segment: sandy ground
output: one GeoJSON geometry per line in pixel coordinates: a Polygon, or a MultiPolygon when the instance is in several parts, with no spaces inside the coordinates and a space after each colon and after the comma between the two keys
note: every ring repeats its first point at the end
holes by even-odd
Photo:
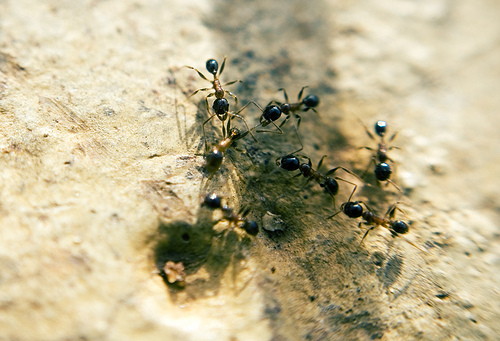
{"type": "MultiPolygon", "coordinates": [[[[373,340],[495,340],[500,333],[500,274],[499,222],[500,123],[500,4],[495,1],[406,0],[305,2],[301,1],[66,1],[0,0],[0,340],[373,340]],[[334,174],[360,185],[355,197],[382,215],[392,203],[400,201],[405,214],[397,215],[411,225],[406,238],[394,238],[383,228],[374,229],[360,245],[365,230],[357,227],[360,219],[349,219],[342,214],[326,220],[349,196],[352,186],[341,181],[335,203],[313,182],[298,192],[306,180],[276,167],[275,160],[300,146],[291,121],[282,127],[285,134],[258,133],[258,143],[247,136],[229,151],[222,167],[209,181],[204,171],[202,122],[207,119],[203,93],[187,98],[196,89],[211,85],[183,65],[193,66],[206,74],[205,60],[215,58],[220,62],[227,56],[222,81],[243,80],[228,87],[243,104],[253,99],[264,106],[271,100],[283,101],[282,87],[294,101],[301,88],[320,97],[319,113],[303,112],[300,130],[305,154],[315,166],[327,154],[321,172],[340,165],[362,175],[372,155],[359,147],[377,145],[364,131],[381,118],[389,123],[389,135],[398,132],[389,155],[396,161],[394,179],[404,195],[391,186],[377,187],[370,173],[364,183],[341,171],[334,174]],[[212,226],[218,215],[200,207],[200,198],[209,191],[218,191],[230,207],[251,207],[249,217],[260,224],[262,231],[254,238],[223,223],[212,226]],[[160,269],[169,260],[185,264],[187,286],[170,285],[160,269]]],[[[222,139],[219,121],[205,126],[210,144],[222,139]]],[[[242,113],[251,127],[258,123],[261,112],[252,106],[242,113]]],[[[236,118],[232,124],[245,129],[236,118]]]]}

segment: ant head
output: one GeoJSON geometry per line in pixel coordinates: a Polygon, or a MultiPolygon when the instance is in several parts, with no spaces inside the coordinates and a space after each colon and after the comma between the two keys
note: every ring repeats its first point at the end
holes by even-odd
{"type": "Polygon", "coordinates": [[[319,103],[319,99],[317,96],[313,95],[307,95],[302,101],[302,102],[305,106],[309,108],[313,108],[317,106],[319,103]]]}
{"type": "Polygon", "coordinates": [[[255,236],[258,234],[259,230],[259,228],[256,222],[252,221],[245,221],[243,225],[241,227],[250,235],[255,236]]]}
{"type": "Polygon", "coordinates": [[[333,196],[335,196],[338,192],[339,188],[339,184],[338,183],[335,179],[331,178],[327,178],[324,183],[320,184],[321,187],[324,187],[324,191],[329,194],[333,196]]]}
{"type": "Polygon", "coordinates": [[[221,208],[221,199],[215,192],[209,194],[205,197],[203,202],[202,205],[207,207],[213,209],[221,208]]]}
{"type": "Polygon", "coordinates": [[[207,59],[206,66],[207,70],[215,76],[218,70],[218,64],[216,60],[214,59],[209,59],[208,61],[207,59]]]}
{"type": "Polygon", "coordinates": [[[220,167],[223,161],[224,155],[224,153],[217,148],[213,148],[210,152],[206,154],[206,164],[205,166],[207,170],[210,174],[215,173],[220,167]]]}
{"type": "Polygon", "coordinates": [[[281,108],[279,106],[275,105],[268,105],[264,110],[262,116],[266,121],[272,122],[277,120],[281,116],[282,112],[281,108]]]}
{"type": "Polygon", "coordinates": [[[392,231],[396,234],[405,234],[409,232],[409,228],[407,224],[405,222],[398,220],[393,223],[391,227],[392,227],[392,231]]]}
{"type": "Polygon", "coordinates": [[[376,134],[382,137],[385,135],[387,127],[387,123],[384,121],[380,120],[375,123],[375,130],[376,134]]]}
{"type": "Polygon", "coordinates": [[[300,162],[299,160],[296,156],[292,155],[288,155],[283,157],[277,161],[277,165],[284,169],[288,171],[294,171],[300,168],[300,162]]]}
{"type": "Polygon", "coordinates": [[[342,204],[341,209],[349,218],[357,218],[361,216],[363,212],[363,208],[359,202],[357,201],[355,202],[347,202],[342,204]]]}
{"type": "Polygon", "coordinates": [[[213,103],[212,107],[215,113],[219,116],[226,115],[229,110],[229,104],[227,100],[228,99],[223,98],[221,99],[215,99],[213,103]]]}
{"type": "Polygon", "coordinates": [[[392,171],[388,163],[380,163],[378,164],[377,164],[374,171],[376,179],[380,181],[384,181],[389,179],[392,173],[392,171]]]}

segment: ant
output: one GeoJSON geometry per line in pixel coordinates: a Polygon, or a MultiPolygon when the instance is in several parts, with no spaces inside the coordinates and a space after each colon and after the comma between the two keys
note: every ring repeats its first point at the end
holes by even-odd
{"type": "Polygon", "coordinates": [[[205,167],[210,174],[209,179],[211,178],[220,167],[224,159],[225,153],[227,149],[231,147],[234,142],[246,136],[250,132],[248,131],[241,133],[239,129],[235,128],[231,128],[229,132],[228,137],[225,138],[217,144],[213,146],[210,151],[207,147],[207,152],[205,156],[206,162],[205,167]]]}
{"type": "MultiPolygon", "coordinates": [[[[399,147],[392,146],[388,147],[384,139],[386,133],[387,127],[387,122],[380,120],[375,123],[375,132],[380,138],[380,142],[378,143],[378,147],[376,151],[369,147],[360,147],[360,149],[366,149],[375,152],[367,168],[363,174],[362,178],[365,178],[369,168],[372,163],[375,164],[374,174],[378,182],[386,181],[387,183],[391,183],[398,191],[403,192],[390,178],[392,171],[391,166],[386,162],[389,161],[396,163],[387,154],[389,150],[394,149],[399,149],[399,147]]],[[[363,122],[361,122],[365,128],[366,132],[372,140],[377,140],[368,129],[364,126],[363,122]]],[[[397,132],[390,137],[389,142],[393,141],[397,134],[397,132]]]]}
{"type": "MultiPolygon", "coordinates": [[[[359,245],[361,245],[369,232],[379,226],[387,228],[393,237],[399,236],[409,232],[409,227],[407,223],[401,220],[395,220],[394,218],[397,210],[403,213],[405,212],[397,206],[402,202],[397,202],[390,206],[383,218],[379,216],[365,203],[361,201],[350,201],[356,189],[356,187],[351,194],[347,202],[345,202],[341,205],[340,210],[326,218],[328,219],[332,218],[341,212],[350,218],[357,218],[361,217],[365,220],[357,224],[360,228],[363,224],[371,226],[365,233],[359,245]],[[366,207],[365,211],[362,204],[366,207]]],[[[421,251],[424,251],[410,241],[405,238],[407,242],[421,251]]]]}
{"type": "MultiPolygon", "coordinates": [[[[335,207],[335,196],[338,192],[339,186],[337,179],[353,185],[355,191],[358,186],[354,183],[339,177],[329,177],[338,170],[341,169],[359,179],[359,177],[351,171],[341,166],[336,167],[323,174],[318,171],[313,169],[311,159],[307,157],[309,163],[300,163],[299,158],[291,154],[277,159],[276,164],[284,170],[291,171],[299,170],[301,172],[293,177],[297,177],[301,175],[309,179],[299,191],[301,191],[311,180],[315,180],[324,190],[327,193],[331,196],[335,207]]],[[[326,156],[325,154],[318,163],[317,170],[321,167],[326,156]]]]}
{"type": "MultiPolygon", "coordinates": [[[[219,78],[223,71],[225,66],[226,60],[225,56],[219,72],[217,76],[218,69],[218,63],[215,59],[211,59],[207,60],[206,64],[206,68],[213,76],[213,81],[209,80],[205,75],[195,68],[191,66],[184,66],[190,69],[195,70],[201,78],[211,83],[212,83],[212,87],[198,89],[188,96],[188,99],[201,91],[208,91],[213,89],[215,91],[213,93],[209,93],[205,98],[207,112],[210,113],[208,101],[208,98],[214,96],[219,100],[223,99],[226,93],[234,98],[236,105],[238,101],[237,98],[234,94],[229,91],[223,89],[221,84],[219,78]]],[[[237,82],[242,82],[239,80],[234,80],[223,85],[225,86],[233,84],[237,82]]]]}
{"type": "Polygon", "coordinates": [[[304,89],[309,87],[307,86],[303,86],[298,95],[298,102],[294,103],[290,103],[289,98],[285,89],[281,88],[277,91],[284,91],[285,103],[283,103],[276,101],[272,101],[268,104],[276,103],[280,108],[283,114],[287,116],[284,121],[280,125],[281,128],[291,116],[292,112],[297,120],[297,124],[296,129],[298,130],[301,120],[301,116],[296,113],[300,111],[306,112],[311,110],[317,113],[316,108],[319,104],[319,98],[315,95],[309,95],[301,100],[303,93],[304,89]]]}
{"type": "Polygon", "coordinates": [[[222,218],[218,221],[216,223],[220,221],[228,221],[232,225],[241,229],[245,230],[247,234],[254,236],[258,235],[259,229],[257,223],[253,221],[249,221],[246,217],[250,211],[249,207],[245,208],[243,207],[238,213],[234,213],[233,209],[226,205],[222,205],[222,201],[220,197],[215,193],[211,193],[206,196],[203,201],[202,206],[208,207],[210,209],[221,209],[223,214],[222,218]]]}
{"type": "Polygon", "coordinates": [[[203,133],[205,141],[205,148],[208,149],[205,129],[205,125],[215,116],[221,121],[222,125],[223,138],[228,137],[227,133],[229,133],[230,129],[231,117],[236,117],[241,119],[244,123],[247,129],[252,136],[256,142],[258,142],[254,135],[251,131],[244,117],[239,115],[251,102],[248,103],[236,112],[229,112],[229,104],[226,98],[217,98],[213,103],[212,107],[215,112],[202,124],[203,133]],[[227,128],[224,124],[227,118],[227,128]]]}

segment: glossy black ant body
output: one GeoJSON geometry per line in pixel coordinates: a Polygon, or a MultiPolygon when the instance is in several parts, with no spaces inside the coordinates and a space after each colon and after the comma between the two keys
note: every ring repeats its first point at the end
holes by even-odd
{"type": "MultiPolygon", "coordinates": [[[[318,171],[313,169],[311,160],[307,157],[309,163],[301,163],[297,156],[290,154],[276,160],[277,165],[283,169],[289,171],[299,170],[301,172],[294,176],[296,177],[302,175],[308,180],[300,190],[301,190],[312,180],[316,181],[324,190],[328,194],[332,197],[335,207],[335,196],[339,190],[339,185],[337,180],[341,180],[354,186],[355,191],[357,187],[356,183],[337,177],[329,177],[338,170],[341,169],[359,179],[359,177],[351,171],[341,166],[336,167],[323,174],[318,171]]],[[[321,167],[326,156],[325,154],[318,163],[317,170],[321,167]]]]}
{"type": "Polygon", "coordinates": [[[289,98],[285,89],[280,87],[279,91],[284,91],[285,103],[274,101],[270,102],[268,106],[271,104],[276,103],[280,108],[282,112],[286,116],[285,120],[281,123],[279,127],[283,126],[291,116],[293,113],[297,121],[296,127],[298,130],[301,120],[301,116],[297,113],[301,111],[304,112],[311,110],[317,113],[316,108],[319,104],[319,98],[315,95],[308,95],[302,100],[303,91],[308,86],[303,86],[298,95],[298,102],[294,103],[290,103],[289,98]]]}
{"type": "MultiPolygon", "coordinates": [[[[387,130],[387,122],[380,120],[375,123],[374,129],[375,133],[381,138],[379,139],[377,151],[369,147],[360,147],[360,149],[366,149],[375,152],[367,168],[363,174],[362,178],[365,177],[372,163],[375,164],[374,174],[377,181],[380,182],[386,181],[387,183],[391,183],[398,191],[402,192],[400,188],[390,179],[392,172],[391,166],[386,162],[389,161],[395,163],[388,155],[388,151],[392,149],[400,149],[394,146],[388,147],[387,143],[386,143],[384,138],[387,130]]],[[[376,139],[368,129],[363,125],[367,133],[371,139],[376,140],[376,139]]],[[[389,142],[393,141],[397,134],[397,132],[390,137],[389,142]]]]}
{"type": "MultiPolygon", "coordinates": [[[[363,224],[371,226],[365,233],[360,243],[362,243],[370,231],[379,226],[387,228],[393,237],[399,236],[409,232],[409,227],[407,223],[401,220],[394,220],[396,209],[404,213],[398,206],[401,202],[397,202],[390,206],[383,218],[379,216],[365,203],[361,201],[350,201],[356,189],[354,189],[347,202],[345,202],[341,205],[340,210],[326,218],[328,219],[332,218],[341,212],[343,212],[347,217],[355,219],[361,217],[365,220],[357,224],[360,228],[363,224]],[[366,210],[362,207],[365,206],[366,210]]],[[[409,240],[405,239],[411,245],[422,251],[421,249],[409,240]]]]}
{"type": "Polygon", "coordinates": [[[226,93],[232,97],[233,97],[237,105],[237,97],[232,93],[230,91],[224,90],[222,86],[230,85],[242,81],[237,80],[226,83],[222,85],[219,78],[223,71],[225,66],[226,60],[225,56],[219,72],[217,75],[218,69],[219,71],[218,63],[215,59],[211,59],[207,60],[206,64],[206,68],[213,76],[213,80],[209,80],[205,75],[195,68],[191,66],[184,66],[190,69],[195,70],[201,78],[211,83],[212,87],[198,89],[188,96],[189,98],[201,91],[208,91],[213,89],[214,91],[206,96],[205,99],[207,112],[210,113],[208,101],[208,98],[214,96],[220,100],[224,98],[226,93]]]}
{"type": "Polygon", "coordinates": [[[206,196],[203,201],[202,205],[210,209],[220,209],[223,215],[221,219],[216,222],[223,221],[227,221],[233,226],[243,229],[249,235],[255,236],[259,233],[259,228],[256,222],[246,219],[246,216],[249,214],[250,210],[249,208],[243,208],[237,213],[234,212],[232,208],[222,204],[221,198],[215,193],[211,193],[206,196]]]}
{"type": "Polygon", "coordinates": [[[229,133],[231,129],[231,118],[236,117],[242,120],[246,126],[247,130],[252,136],[257,143],[257,140],[252,132],[249,127],[244,117],[239,115],[251,102],[248,103],[236,112],[229,112],[229,104],[226,98],[221,99],[217,98],[214,101],[212,106],[214,113],[204,122],[202,126],[205,143],[205,147],[207,150],[207,142],[205,129],[205,125],[215,116],[222,122],[222,128],[223,138],[227,138],[229,133]],[[227,128],[224,123],[227,119],[227,128]]]}

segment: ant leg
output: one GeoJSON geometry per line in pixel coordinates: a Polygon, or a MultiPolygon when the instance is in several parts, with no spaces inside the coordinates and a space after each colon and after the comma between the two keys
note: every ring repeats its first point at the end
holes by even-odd
{"type": "Polygon", "coordinates": [[[227,57],[225,56],[224,55],[224,59],[219,72],[219,78],[222,73],[224,69],[227,57]]]}
{"type": "MultiPolygon", "coordinates": [[[[368,233],[376,227],[377,227],[377,225],[373,225],[375,226],[370,227],[366,232],[363,237],[362,240],[361,240],[359,245],[361,246],[365,238],[367,237],[368,233]]],[[[362,227],[360,226],[364,223],[360,222],[362,223],[359,223],[358,227],[362,227]]]]}
{"type": "MultiPolygon", "coordinates": [[[[242,120],[244,123],[247,129],[247,130],[252,136],[255,141],[258,142],[258,141],[255,136],[252,132],[248,125],[246,119],[242,116],[238,114],[243,111],[251,102],[249,102],[246,104],[236,112],[234,113],[229,113],[229,122],[231,119],[231,117],[236,117],[242,120]]],[[[229,128],[228,129],[229,131],[229,128]]]]}
{"type": "Polygon", "coordinates": [[[351,200],[354,194],[357,189],[357,185],[355,183],[354,186],[353,190],[350,195],[347,202],[351,202],[351,200]]]}
{"type": "Polygon", "coordinates": [[[203,91],[208,91],[214,89],[211,87],[209,88],[201,88],[196,90],[187,97],[186,100],[197,94],[198,92],[203,91]]]}
{"type": "MultiPolygon", "coordinates": [[[[301,151],[301,149],[302,151],[304,147],[302,141],[302,140],[298,131],[298,125],[296,127],[294,124],[294,128],[296,133],[301,147],[297,150],[291,153],[292,154],[294,154],[301,151]]],[[[299,118],[298,124],[301,124],[300,123],[300,115],[299,118]]]]}
{"type": "Polygon", "coordinates": [[[222,127],[223,137],[225,140],[229,131],[230,125],[230,119],[228,122],[228,126],[227,130],[224,124],[224,121],[221,121],[222,127]]]}
{"type": "MultiPolygon", "coordinates": [[[[324,160],[327,156],[328,155],[324,155],[321,159],[318,164],[317,169],[318,170],[320,169],[322,165],[324,160]]],[[[327,173],[326,175],[328,175],[327,173]]]]}
{"type": "Polygon", "coordinates": [[[397,210],[398,210],[404,214],[406,213],[403,210],[397,206],[404,203],[402,202],[396,202],[389,207],[384,217],[387,218],[388,216],[390,220],[394,219],[396,211],[397,210]]]}
{"type": "Polygon", "coordinates": [[[368,135],[371,139],[376,141],[375,137],[372,134],[366,126],[361,119],[358,118],[359,122],[361,123],[365,130],[368,135]]]}
{"type": "Polygon", "coordinates": [[[284,88],[280,88],[280,89],[277,90],[279,91],[283,91],[284,93],[285,102],[288,103],[289,103],[289,98],[285,89],[284,88]]]}
{"type": "Polygon", "coordinates": [[[376,165],[376,161],[375,157],[372,157],[372,158],[363,174],[362,173],[361,179],[364,179],[366,176],[370,167],[372,164],[372,163],[376,165]]]}
{"type": "Polygon", "coordinates": [[[241,80],[233,80],[235,81],[231,81],[224,84],[221,86],[226,86],[234,84],[238,82],[243,83],[245,83],[241,80]]]}
{"type": "MultiPolygon", "coordinates": [[[[274,133],[283,134],[283,133],[282,129],[278,126],[276,125],[274,121],[270,122],[276,127],[278,131],[268,130],[256,130],[256,132],[265,132],[274,133]]],[[[262,122],[257,126],[255,127],[262,126],[262,122]]],[[[265,121],[263,122],[267,123],[269,122],[265,121]]]]}
{"type": "Polygon", "coordinates": [[[286,117],[279,126],[280,128],[287,122],[290,117],[290,115],[286,116],[286,117]]]}
{"type": "Polygon", "coordinates": [[[358,179],[362,181],[362,178],[361,178],[353,172],[346,168],[341,166],[339,166],[330,170],[325,174],[326,176],[330,175],[334,173],[339,169],[340,169],[352,175],[358,179]]]}
{"type": "Polygon", "coordinates": [[[208,145],[206,137],[205,126],[216,114],[211,115],[203,124],[202,127],[205,143],[205,150],[208,150],[208,145]]]}
{"type": "MultiPolygon", "coordinates": [[[[393,141],[398,133],[399,132],[395,132],[389,139],[388,141],[391,142],[393,141]]],[[[398,149],[400,148],[396,147],[394,148],[398,148],[398,149]]]]}
{"type": "Polygon", "coordinates": [[[330,219],[334,217],[340,213],[342,212],[342,210],[338,210],[340,211],[337,211],[331,215],[326,218],[326,219],[330,219]]]}
{"type": "MultiPolygon", "coordinates": [[[[304,185],[297,191],[297,193],[301,192],[309,183],[312,179],[313,178],[308,178],[304,185]]],[[[298,176],[303,174],[299,173],[298,176]]]]}
{"type": "Polygon", "coordinates": [[[386,182],[388,185],[389,183],[392,184],[401,194],[405,194],[404,193],[398,185],[393,181],[389,179],[387,179],[386,182]]]}
{"type": "Polygon", "coordinates": [[[191,69],[196,71],[200,77],[207,81],[211,82],[206,76],[197,69],[191,66],[189,66],[185,65],[184,67],[191,69]]]}
{"type": "Polygon", "coordinates": [[[307,86],[303,86],[298,95],[298,100],[300,103],[303,93],[304,89],[309,87],[307,86]]]}
{"type": "Polygon", "coordinates": [[[336,180],[338,180],[342,181],[346,183],[348,183],[354,186],[354,188],[348,200],[349,203],[351,199],[355,192],[357,188],[357,184],[356,184],[352,182],[339,177],[335,177],[336,180]]]}
{"type": "Polygon", "coordinates": [[[298,131],[301,121],[301,116],[300,116],[296,114],[295,115],[296,120],[297,118],[296,129],[298,131]]]}

